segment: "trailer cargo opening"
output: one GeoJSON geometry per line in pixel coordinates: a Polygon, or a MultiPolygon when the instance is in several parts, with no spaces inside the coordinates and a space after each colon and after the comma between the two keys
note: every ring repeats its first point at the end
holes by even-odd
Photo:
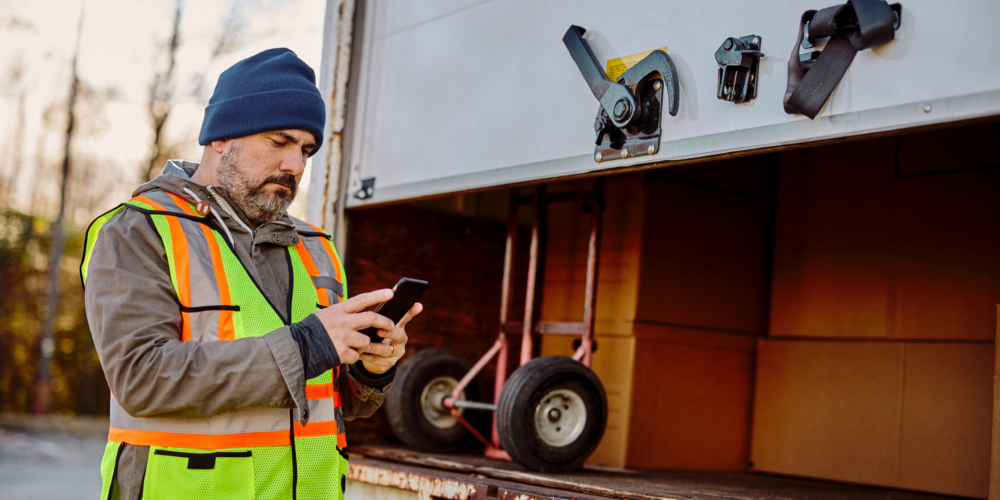
{"type": "Polygon", "coordinates": [[[1000,491],[1000,412],[995,411],[1000,260],[1000,84],[995,53],[981,50],[981,39],[1000,16],[997,2],[854,2],[850,11],[811,1],[727,2],[471,2],[329,1],[322,84],[333,118],[311,175],[309,216],[337,234],[355,290],[376,289],[407,275],[432,282],[399,372],[440,363],[440,374],[428,368],[412,399],[406,435],[380,411],[371,423],[351,423],[354,454],[347,495],[417,495],[423,498],[838,498],[923,498],[930,494],[993,499],[1000,491]],[[597,377],[593,384],[541,386],[523,410],[504,387],[550,356],[574,358],[597,377]],[[586,423],[603,416],[603,430],[581,469],[552,469],[559,456],[516,447],[526,441],[556,450],[590,436],[586,423]],[[819,74],[838,76],[819,104],[791,97],[819,74]],[[867,25],[881,24],[879,43],[851,42],[867,25]],[[535,419],[511,428],[502,419],[532,411],[535,419]],[[839,76],[833,68],[838,49],[850,52],[839,76]],[[588,396],[598,386],[607,408],[588,396]]]}

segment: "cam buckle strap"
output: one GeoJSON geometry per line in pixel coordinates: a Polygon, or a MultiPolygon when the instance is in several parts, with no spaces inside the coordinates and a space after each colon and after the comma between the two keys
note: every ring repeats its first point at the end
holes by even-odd
{"type": "Polygon", "coordinates": [[[340,297],[343,297],[343,285],[334,278],[326,276],[310,276],[316,288],[323,288],[331,290],[340,297]]]}
{"type": "Polygon", "coordinates": [[[902,7],[899,3],[890,5],[884,0],[850,0],[845,4],[826,8],[818,11],[812,10],[806,11],[801,18],[797,40],[788,61],[788,77],[783,109],[789,114],[802,114],[814,119],[846,72],[858,51],[891,41],[900,25],[902,7]],[[799,50],[801,46],[811,47],[816,39],[830,37],[823,51],[800,55],[799,50]],[[804,36],[808,42],[803,43],[804,36]]]}

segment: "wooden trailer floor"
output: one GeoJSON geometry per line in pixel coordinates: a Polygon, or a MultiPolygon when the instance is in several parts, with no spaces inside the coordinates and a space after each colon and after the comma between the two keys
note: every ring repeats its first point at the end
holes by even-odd
{"type": "Polygon", "coordinates": [[[828,500],[839,499],[866,500],[938,500],[950,497],[744,472],[655,471],[593,468],[566,474],[547,474],[531,472],[513,463],[472,455],[422,453],[400,448],[377,446],[359,446],[348,449],[352,453],[349,480],[417,492],[422,500],[441,498],[453,499],[498,500],[561,499],[600,500],[610,498],[630,499],[737,500],[828,500]]]}

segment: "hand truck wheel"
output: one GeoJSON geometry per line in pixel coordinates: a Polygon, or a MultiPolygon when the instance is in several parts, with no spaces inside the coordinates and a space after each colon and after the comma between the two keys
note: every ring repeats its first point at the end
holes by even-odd
{"type": "Polygon", "coordinates": [[[530,469],[543,472],[563,472],[578,468],[594,451],[602,439],[607,423],[608,408],[606,393],[599,379],[589,368],[571,358],[562,356],[545,356],[533,360],[518,368],[507,381],[502,390],[497,411],[497,427],[502,446],[514,461],[530,469]]]}
{"type": "MultiPolygon", "coordinates": [[[[444,451],[456,448],[469,433],[451,413],[451,409],[442,405],[442,401],[471,369],[472,365],[466,358],[453,351],[445,349],[427,349],[416,353],[400,364],[392,387],[385,400],[387,415],[391,429],[396,437],[406,446],[424,451],[444,451]]],[[[480,392],[477,384],[474,380],[462,393],[459,399],[480,400],[480,392]]],[[[480,415],[463,414],[460,408],[459,413],[474,425],[480,421],[480,415]]]]}

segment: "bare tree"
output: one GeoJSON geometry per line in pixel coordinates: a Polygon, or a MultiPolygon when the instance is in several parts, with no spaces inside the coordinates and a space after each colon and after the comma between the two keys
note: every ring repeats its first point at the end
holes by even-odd
{"type": "MultiPolygon", "coordinates": [[[[162,56],[167,60],[164,69],[156,73],[150,84],[147,105],[148,114],[153,130],[153,134],[148,159],[140,171],[142,181],[151,180],[158,169],[169,159],[176,156],[182,148],[176,141],[169,138],[166,129],[168,119],[179,98],[176,82],[177,72],[177,55],[181,42],[180,27],[184,9],[182,0],[175,0],[176,4],[174,20],[170,39],[163,45],[162,56]]],[[[232,0],[230,10],[220,23],[220,28],[211,47],[209,66],[219,58],[238,50],[242,45],[247,22],[243,10],[241,0],[232,0]]],[[[189,89],[184,95],[201,101],[206,101],[206,71],[200,71],[191,75],[189,89]]]]}
{"type": "Polygon", "coordinates": [[[213,62],[218,58],[238,50],[242,45],[242,41],[243,33],[246,27],[247,21],[243,12],[241,0],[234,0],[226,17],[222,20],[221,29],[216,37],[211,56],[213,62]]]}
{"type": "Polygon", "coordinates": [[[141,172],[141,181],[145,182],[152,179],[157,168],[163,165],[166,160],[175,155],[177,147],[167,139],[164,128],[175,103],[175,81],[176,58],[180,42],[180,27],[183,11],[183,5],[182,0],[176,0],[171,36],[163,48],[166,61],[166,67],[155,74],[149,88],[147,104],[147,111],[153,130],[153,136],[148,159],[141,172]]]}
{"type": "MultiPolygon", "coordinates": [[[[108,194],[126,183],[131,185],[132,180],[122,179],[114,159],[93,151],[74,151],[73,166],[68,182],[66,206],[67,206],[66,222],[72,227],[85,227],[99,213],[108,209],[108,194]]],[[[88,83],[86,79],[80,79],[75,107],[75,113],[77,117],[74,133],[76,139],[99,137],[111,129],[111,124],[105,111],[108,104],[121,100],[121,93],[116,86],[98,87],[88,83]]]]}
{"type": "Polygon", "coordinates": [[[27,94],[27,87],[23,84],[26,70],[24,60],[16,56],[5,72],[2,85],[4,97],[16,100],[16,112],[11,137],[11,145],[9,149],[11,155],[7,170],[9,172],[1,185],[6,184],[0,199],[0,207],[5,208],[10,207],[12,203],[11,199],[15,189],[22,166],[22,161],[25,137],[26,121],[25,103],[27,94]]]}
{"type": "Polygon", "coordinates": [[[36,414],[48,413],[50,400],[51,360],[54,353],[53,324],[59,301],[58,279],[59,275],[59,264],[63,251],[63,230],[65,212],[67,183],[70,173],[70,165],[71,149],[75,123],[75,107],[79,83],[77,67],[84,16],[82,8],[78,22],[76,44],[72,61],[71,81],[67,114],[67,124],[65,136],[60,189],[59,211],[52,229],[52,244],[49,257],[47,307],[40,345],[41,351],[40,363],[36,377],[33,409],[36,414]]]}
{"type": "MultiPolygon", "coordinates": [[[[209,66],[221,57],[241,49],[243,42],[243,37],[247,24],[246,18],[241,0],[233,0],[226,16],[222,19],[220,29],[213,43],[209,66]]],[[[207,92],[206,71],[201,71],[192,75],[189,94],[193,98],[203,102],[208,100],[207,92]]]]}
{"type": "MultiPolygon", "coordinates": [[[[0,90],[0,96],[16,101],[16,111],[11,138],[11,146],[6,149],[10,152],[9,173],[5,179],[0,179],[0,207],[10,208],[22,166],[26,124],[26,109],[25,105],[29,85],[25,82],[26,64],[20,54],[16,54],[5,69],[0,90]]],[[[33,32],[37,31],[32,23],[18,15],[11,5],[0,4],[0,30],[10,33],[21,31],[33,32]]]]}

